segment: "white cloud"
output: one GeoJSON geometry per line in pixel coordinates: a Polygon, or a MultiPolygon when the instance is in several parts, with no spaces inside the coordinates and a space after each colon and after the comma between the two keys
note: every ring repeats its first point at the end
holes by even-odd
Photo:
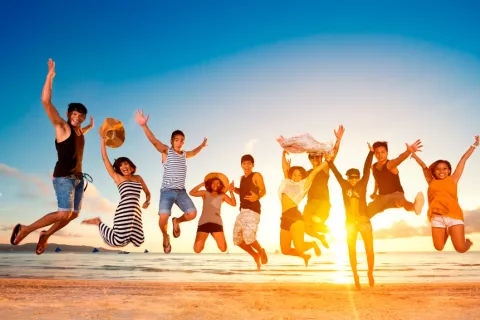
{"type": "Polygon", "coordinates": [[[34,193],[27,191],[23,187],[21,192],[28,193],[28,197],[37,197],[49,195],[51,194],[51,185],[44,181],[40,178],[36,176],[23,173],[17,169],[6,165],[0,162],[0,176],[5,176],[10,178],[15,179],[22,183],[24,186],[28,186],[30,184],[34,184],[36,187],[36,192],[34,193]]]}

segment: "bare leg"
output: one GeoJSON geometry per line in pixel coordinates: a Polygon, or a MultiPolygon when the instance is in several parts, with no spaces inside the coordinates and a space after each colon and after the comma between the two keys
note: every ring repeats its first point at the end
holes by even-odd
{"type": "Polygon", "coordinates": [[[372,288],[374,285],[374,279],[373,275],[374,265],[374,253],[373,240],[373,236],[371,231],[366,231],[361,233],[364,244],[367,259],[368,269],[368,274],[369,284],[372,288]]]}
{"type": "Polygon", "coordinates": [[[349,259],[354,279],[355,285],[355,287],[359,290],[361,290],[361,286],[359,280],[357,269],[356,243],[358,230],[355,225],[349,225],[349,229],[347,231],[347,242],[349,254],[349,259]]]}
{"type": "Polygon", "coordinates": [[[224,234],[224,232],[214,232],[213,231],[212,236],[215,240],[220,251],[222,252],[226,252],[227,250],[227,245],[226,240],[224,234]]]}
{"type": "Polygon", "coordinates": [[[451,227],[448,229],[449,235],[450,233],[451,240],[456,251],[460,253],[464,253],[470,249],[470,248],[473,244],[470,239],[465,239],[465,232],[464,225],[456,225],[451,227]]]}
{"type": "Polygon", "coordinates": [[[319,247],[316,242],[313,241],[309,242],[305,242],[304,239],[304,235],[305,231],[304,226],[304,222],[301,220],[292,224],[290,228],[290,233],[293,243],[294,246],[297,251],[303,253],[313,248],[317,256],[321,256],[321,251],[319,247]]]}
{"type": "Polygon", "coordinates": [[[241,249],[242,249],[248,253],[254,258],[255,262],[257,265],[257,270],[260,270],[261,266],[261,259],[260,254],[253,249],[251,245],[248,245],[244,242],[238,245],[241,249]]]}
{"type": "Polygon", "coordinates": [[[171,248],[169,235],[167,230],[168,226],[168,220],[170,216],[171,215],[167,214],[160,213],[159,216],[159,227],[161,232],[162,232],[164,253],[170,253],[171,248]]]}
{"type": "Polygon", "coordinates": [[[57,211],[46,215],[32,224],[27,226],[21,226],[18,234],[14,241],[15,244],[18,244],[26,237],[32,232],[39,229],[50,225],[60,221],[68,218],[71,213],[62,211],[57,211]]]}
{"type": "Polygon", "coordinates": [[[73,220],[77,218],[79,215],[79,213],[70,213],[68,218],[57,222],[47,230],[46,235],[48,238],[56,232],[63,228],[67,225],[73,220]]]}
{"type": "Polygon", "coordinates": [[[254,241],[254,242],[249,245],[258,252],[257,253],[261,254],[260,255],[262,264],[266,264],[268,261],[268,257],[266,253],[266,252],[262,246],[261,248],[261,246],[257,240],[254,241]]]}
{"type": "Polygon", "coordinates": [[[82,221],[82,224],[89,224],[96,225],[98,226],[101,222],[100,218],[96,217],[98,218],[89,219],[85,220],[82,221]]]}
{"type": "Polygon", "coordinates": [[[294,248],[291,247],[292,240],[290,231],[289,231],[282,229],[280,231],[280,246],[282,254],[287,255],[299,257],[303,259],[306,267],[307,267],[311,256],[303,253],[301,253],[294,248]]]}
{"type": "Polygon", "coordinates": [[[194,252],[197,253],[201,253],[204,248],[204,246],[209,234],[205,232],[197,232],[194,244],[194,252]]]}
{"type": "Polygon", "coordinates": [[[433,244],[436,250],[438,251],[442,251],[444,247],[449,236],[446,228],[436,227],[432,227],[432,236],[433,244]]]}

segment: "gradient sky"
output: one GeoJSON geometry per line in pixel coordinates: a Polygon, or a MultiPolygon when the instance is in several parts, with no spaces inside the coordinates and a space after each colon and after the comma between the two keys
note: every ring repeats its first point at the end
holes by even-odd
{"type": "MultiPolygon", "coordinates": [[[[362,167],[367,152],[366,141],[389,140],[391,159],[404,150],[404,144],[421,137],[425,147],[421,156],[428,163],[443,157],[455,164],[480,132],[478,106],[480,99],[480,28],[477,20],[480,7],[475,1],[440,1],[421,4],[417,1],[357,3],[316,1],[285,4],[275,1],[245,1],[234,3],[222,1],[145,1],[140,4],[129,1],[86,1],[75,3],[62,1],[6,2],[0,14],[2,76],[0,86],[3,116],[0,120],[0,243],[7,243],[14,223],[28,224],[57,208],[51,178],[56,158],[53,129],[40,102],[49,57],[57,61],[52,101],[62,115],[69,102],[83,102],[95,118],[96,128],[87,135],[83,167],[94,179],[87,192],[81,217],[51,238],[52,242],[106,247],[94,227],[80,225],[80,219],[99,216],[110,226],[119,197],[116,187],[103,166],[97,130],[105,117],[113,117],[125,122],[127,140],[120,149],[109,149],[110,158],[128,156],[134,161],[152,192],[152,205],[144,213],[145,244],[140,250],[161,251],[161,237],[157,225],[157,210],[163,169],[160,155],[150,144],[133,118],[134,110],[142,107],[151,117],[149,124],[156,137],[167,144],[172,130],[181,129],[187,134],[185,149],[193,149],[207,136],[210,145],[188,163],[187,190],[192,189],[210,171],[221,171],[237,182],[241,176],[240,157],[245,153],[252,153],[256,160],[256,170],[264,175],[267,189],[259,232],[259,241],[270,251],[278,248],[280,205],[276,192],[281,178],[281,149],[274,137],[309,132],[319,140],[334,140],[333,129],[342,123],[347,130],[336,163],[342,173],[351,167],[362,167]]],[[[371,221],[377,233],[376,250],[433,250],[425,212],[418,217],[397,209],[380,214],[371,221]]],[[[459,187],[460,202],[466,213],[466,224],[474,242],[480,242],[480,202],[478,198],[479,154],[474,154],[468,163],[459,187]]],[[[333,250],[344,250],[344,212],[340,189],[333,177],[330,181],[332,208],[329,224],[334,231],[333,250]]],[[[427,189],[421,170],[411,159],[400,166],[402,182],[408,198],[427,189]]],[[[197,221],[182,225],[182,237],[172,241],[173,252],[191,252],[197,225],[197,221]]],[[[222,213],[230,252],[237,252],[230,239],[237,210],[225,204],[222,213]]],[[[306,155],[294,155],[293,162],[308,166],[306,155]]],[[[36,242],[39,234],[33,234],[24,242],[36,242]]],[[[212,241],[208,240],[207,251],[216,251],[212,241]]],[[[195,200],[200,211],[202,202],[195,200]]],[[[180,215],[178,207],[173,214],[180,215]]]]}

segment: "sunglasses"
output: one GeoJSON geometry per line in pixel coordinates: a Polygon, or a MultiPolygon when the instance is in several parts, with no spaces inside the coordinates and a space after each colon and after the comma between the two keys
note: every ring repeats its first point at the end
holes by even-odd
{"type": "Polygon", "coordinates": [[[360,179],[360,177],[358,176],[349,176],[348,179],[360,179]]]}

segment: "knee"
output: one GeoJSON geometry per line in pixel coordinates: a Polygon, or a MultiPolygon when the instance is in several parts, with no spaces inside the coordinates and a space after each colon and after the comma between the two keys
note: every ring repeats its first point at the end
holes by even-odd
{"type": "Polygon", "coordinates": [[[70,220],[74,220],[74,219],[78,218],[79,214],[80,213],[77,213],[73,212],[70,216],[70,220]]]}
{"type": "Polygon", "coordinates": [[[191,213],[186,213],[185,216],[186,220],[189,221],[195,219],[197,215],[197,212],[189,212],[191,213]]]}
{"type": "MultiPolygon", "coordinates": [[[[59,211],[58,214],[59,220],[69,220],[74,213],[73,212],[65,211],[59,211]]],[[[78,217],[78,214],[77,215],[78,217]]]]}
{"type": "Polygon", "coordinates": [[[222,245],[218,245],[219,250],[222,252],[226,252],[227,250],[227,245],[225,244],[220,244],[222,245]]]}
{"type": "Polygon", "coordinates": [[[434,244],[434,248],[438,251],[442,251],[444,248],[444,244],[434,244]]]}
{"type": "Polygon", "coordinates": [[[202,252],[204,248],[203,246],[199,245],[194,245],[194,252],[197,253],[197,254],[202,252]]]}
{"type": "Polygon", "coordinates": [[[281,249],[281,253],[285,255],[289,253],[290,249],[291,248],[287,248],[283,247],[281,249]]]}
{"type": "Polygon", "coordinates": [[[170,216],[171,215],[165,214],[160,214],[159,217],[159,224],[160,226],[164,226],[168,224],[168,220],[170,216]]]}

